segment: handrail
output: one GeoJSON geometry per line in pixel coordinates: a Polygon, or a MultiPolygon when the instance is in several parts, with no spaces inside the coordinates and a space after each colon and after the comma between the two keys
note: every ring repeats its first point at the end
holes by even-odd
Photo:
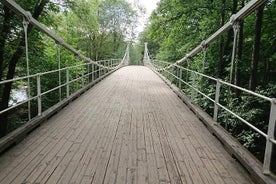
{"type": "Polygon", "coordinates": [[[258,8],[264,4],[268,0],[250,0],[241,10],[235,14],[231,16],[230,20],[208,38],[204,40],[196,47],[182,58],[173,63],[157,60],[151,60],[149,56],[150,55],[147,47],[147,43],[145,43],[145,48],[144,61],[149,67],[158,72],[166,72],[175,79],[178,80],[178,87],[182,90],[181,84],[183,83],[192,89],[192,101],[195,92],[197,92],[205,97],[214,103],[214,111],[213,119],[216,123],[218,116],[219,108],[223,109],[238,119],[258,133],[266,138],[266,142],[265,155],[263,163],[263,174],[270,174],[270,167],[271,163],[272,151],[273,144],[276,144],[276,141],[274,135],[276,120],[276,98],[270,98],[268,97],[249,90],[235,85],[231,83],[232,77],[233,66],[235,58],[236,52],[237,31],[239,28],[238,23],[258,8]],[[231,62],[231,66],[230,83],[207,75],[178,65],[184,61],[188,61],[202,51],[206,52],[206,48],[213,42],[218,39],[221,35],[231,28],[232,26],[234,30],[234,40],[232,56],[231,62]],[[237,114],[231,110],[219,103],[221,85],[225,85],[232,88],[236,89],[264,100],[270,102],[271,106],[270,115],[268,125],[268,129],[267,133],[265,133],[237,114]],[[215,99],[213,99],[199,90],[195,86],[195,75],[200,75],[198,76],[204,77],[216,82],[215,91],[215,99]],[[192,74],[192,85],[182,79],[182,71],[184,70],[192,74]],[[177,76],[173,73],[168,70],[176,68],[179,72],[179,76],[177,76]]]}
{"type": "MultiPolygon", "coordinates": [[[[209,37],[205,40],[204,40],[197,46],[191,51],[184,56],[184,57],[172,64],[166,67],[167,69],[173,67],[175,63],[176,64],[179,64],[183,62],[188,60],[196,55],[202,51],[218,38],[227,31],[240,21],[247,17],[247,16],[253,12],[267,1],[268,0],[252,0],[246,4],[242,9],[235,14],[230,17],[230,20],[214,33],[209,37]]],[[[149,50],[144,50],[147,51],[149,50]]]]}
{"type": "MultiPolygon", "coordinates": [[[[187,82],[181,78],[182,74],[178,76],[173,73],[169,71],[170,68],[167,69],[166,67],[161,70],[158,69],[158,64],[168,64],[168,62],[163,62],[159,60],[157,61],[151,61],[151,65],[148,66],[159,72],[163,71],[167,73],[174,78],[177,79],[179,84],[182,83],[186,85],[191,88],[193,92],[196,92],[200,94],[209,100],[214,103],[214,118],[213,116],[214,121],[217,121],[218,113],[218,108],[224,109],[224,110],[232,115],[261,135],[266,138],[267,142],[271,143],[272,144],[276,144],[276,140],[273,135],[269,133],[269,132],[273,132],[274,135],[274,133],[276,117],[276,98],[271,98],[257,93],[230,83],[213,77],[211,77],[205,74],[174,64],[173,65],[181,74],[184,70],[192,74],[195,74],[209,79],[215,82],[216,82],[216,86],[219,86],[219,87],[216,87],[216,90],[215,99],[213,99],[209,96],[195,87],[195,81],[191,82],[194,84],[191,84],[187,82]],[[271,103],[271,109],[269,122],[268,131],[268,133],[265,133],[261,130],[249,122],[239,115],[228,108],[219,103],[220,89],[221,85],[225,85],[229,87],[237,89],[246,93],[262,99],[266,101],[271,103]]],[[[269,169],[268,172],[265,167],[270,167],[270,158],[269,160],[268,158],[264,160],[264,169],[263,171],[266,175],[270,173],[269,169]]],[[[268,150],[265,155],[269,155],[269,151],[271,155],[272,150],[268,150]]],[[[181,91],[181,86],[180,89],[181,91]]]]}
{"type": "MultiPolygon", "coordinates": [[[[0,85],[4,85],[2,84],[13,82],[25,80],[29,78],[38,78],[38,75],[40,79],[42,76],[54,73],[58,73],[62,71],[67,71],[71,70],[70,69],[78,68],[86,66],[95,66],[94,63],[84,63],[84,64],[68,67],[63,68],[35,74],[33,75],[26,76],[14,78],[9,80],[0,81],[0,85]]],[[[84,76],[84,74],[80,77],[76,79],[70,80],[67,82],[63,84],[57,86],[45,92],[41,92],[40,96],[41,95],[42,96],[48,93],[56,90],[70,84],[71,83],[84,78],[106,68],[102,68],[102,69],[91,71],[87,73],[84,76]]],[[[32,100],[34,100],[38,98],[38,95],[35,96],[30,98],[29,98],[10,107],[1,111],[0,110],[0,114],[2,114],[15,108],[19,106],[32,100]]],[[[114,61],[118,61],[115,63],[114,62],[112,63],[117,65],[115,68],[117,68],[116,69],[120,67],[121,60],[116,60],[112,59],[113,62],[114,61]]],[[[69,73],[67,72],[66,76],[67,75],[69,75],[69,73]]],[[[109,73],[113,70],[111,70],[107,73],[109,73]]],[[[111,61],[111,60],[105,60],[107,61],[111,61]]],[[[41,86],[39,87],[38,85],[39,89],[41,86]]],[[[68,77],[70,76],[67,76],[68,77]]]]}
{"type": "MultiPolygon", "coordinates": [[[[0,81],[0,85],[11,82],[20,81],[18,80],[23,80],[25,79],[34,77],[38,75],[38,73],[37,74],[33,74],[28,76],[16,77],[12,79],[0,81]]],[[[91,64],[95,64],[93,63],[86,63],[84,64],[76,65],[72,66],[59,69],[49,71],[40,73],[39,74],[43,75],[46,74],[54,73],[59,71],[63,71],[67,69],[66,68],[70,69],[79,67],[89,64],[87,65],[91,64]]],[[[96,62],[111,61],[123,61],[120,59],[110,59],[108,60],[100,60],[96,62]]],[[[104,67],[104,69],[115,68],[117,67],[104,67]]]]}
{"type": "Polygon", "coordinates": [[[2,0],[1,2],[15,13],[23,18],[23,24],[25,40],[26,61],[27,65],[27,74],[28,75],[0,81],[0,85],[4,85],[8,83],[12,83],[18,81],[26,81],[27,91],[27,97],[22,101],[11,105],[4,109],[1,109],[0,114],[6,113],[28,102],[28,116],[30,121],[32,117],[31,112],[31,101],[37,100],[37,115],[34,117],[42,115],[42,97],[47,94],[54,91],[59,90],[59,101],[61,101],[65,98],[68,99],[74,94],[70,89],[70,84],[74,82],[79,82],[73,89],[78,90],[82,89],[89,85],[90,82],[94,82],[100,79],[116,70],[121,67],[129,64],[129,45],[127,45],[123,59],[110,59],[104,60],[94,61],[88,58],[75,49],[70,45],[65,42],[61,38],[57,36],[49,29],[41,23],[32,17],[30,12],[26,11],[13,0],[2,0]],[[28,35],[27,28],[30,23],[40,31],[45,34],[55,42],[57,46],[58,64],[58,69],[43,72],[35,74],[29,74],[29,64],[28,39],[28,35]],[[78,64],[62,68],[60,66],[60,45],[66,49],[75,56],[76,59],[82,61],[82,64],[78,64]],[[45,84],[41,84],[41,77],[56,73],[58,76],[58,84],[50,89],[47,89],[47,91],[41,91],[41,87],[45,84]],[[31,92],[30,79],[36,80],[36,92],[32,91],[33,95],[31,97],[31,92]],[[74,76],[70,75],[70,70],[76,70],[74,76]],[[65,88],[66,94],[62,94],[62,88],[65,88]],[[61,81],[63,75],[66,81],[61,81]]]}

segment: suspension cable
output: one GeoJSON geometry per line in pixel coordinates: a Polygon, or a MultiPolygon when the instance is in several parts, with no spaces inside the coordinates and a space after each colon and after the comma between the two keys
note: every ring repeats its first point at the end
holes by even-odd
{"type": "Polygon", "coordinates": [[[234,33],[234,39],[232,53],[231,63],[230,78],[230,83],[233,83],[232,79],[233,80],[234,61],[235,62],[236,62],[236,58],[237,48],[238,42],[237,44],[239,37],[238,39],[239,35],[240,27],[239,22],[235,22],[237,23],[234,23],[233,27],[234,33]]]}
{"type": "MultiPolygon", "coordinates": [[[[30,74],[29,67],[29,58],[28,41],[28,28],[29,22],[24,16],[23,18],[23,25],[25,41],[25,52],[27,73],[27,76],[31,75],[30,74]]],[[[31,98],[30,87],[30,79],[28,76],[27,80],[27,94],[29,100],[31,98]]],[[[31,117],[31,103],[32,102],[28,101],[28,118],[30,121],[31,117]]]]}
{"type": "MultiPolygon", "coordinates": [[[[98,67],[106,69],[110,69],[112,70],[117,68],[119,66],[113,67],[107,67],[94,61],[87,57],[82,54],[64,41],[59,37],[57,36],[45,26],[32,17],[30,13],[27,11],[26,11],[20,6],[15,2],[12,0],[2,0],[1,2],[8,7],[13,11],[20,16],[23,16],[28,22],[34,26],[39,30],[44,33],[51,38],[57,43],[59,44],[75,55],[76,55],[82,60],[89,63],[93,63],[93,64],[98,66],[98,67]]],[[[119,65],[120,67],[123,63],[123,59],[122,61],[119,65]]]]}
{"type": "MultiPolygon", "coordinates": [[[[232,15],[229,21],[225,24],[208,38],[207,39],[202,41],[206,46],[207,47],[208,46],[223,34],[230,29],[235,26],[235,23],[244,19],[250,14],[253,12],[265,3],[268,1],[266,0],[252,0],[246,4],[240,11],[235,14],[232,15]]],[[[176,64],[178,64],[188,60],[188,59],[193,57],[203,50],[203,48],[201,44],[200,44],[182,58],[174,63],[172,63],[168,66],[163,69],[167,69],[172,67],[176,64]]],[[[230,77],[231,79],[232,81],[232,77],[230,77]]]]}

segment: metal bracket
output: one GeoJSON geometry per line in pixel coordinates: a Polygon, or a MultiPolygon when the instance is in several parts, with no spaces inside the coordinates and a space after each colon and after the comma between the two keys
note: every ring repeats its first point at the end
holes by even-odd
{"type": "Polygon", "coordinates": [[[240,30],[240,22],[239,21],[235,21],[232,26],[235,33],[238,33],[240,30]]]}
{"type": "Polygon", "coordinates": [[[185,58],[188,63],[191,59],[191,55],[190,54],[186,54],[185,58]]]}
{"type": "Polygon", "coordinates": [[[24,28],[27,27],[31,20],[32,16],[30,12],[28,11],[27,11],[25,16],[23,16],[23,24],[24,28]]]}
{"type": "Polygon", "coordinates": [[[29,23],[28,19],[27,21],[25,17],[23,17],[23,21],[22,22],[25,34],[27,34],[27,30],[29,23]]]}
{"type": "Polygon", "coordinates": [[[233,26],[237,20],[236,14],[233,14],[230,18],[230,24],[233,26]]]}
{"type": "Polygon", "coordinates": [[[204,39],[201,43],[201,47],[203,51],[207,51],[206,50],[208,46],[209,45],[207,45],[205,40],[204,39]]]}

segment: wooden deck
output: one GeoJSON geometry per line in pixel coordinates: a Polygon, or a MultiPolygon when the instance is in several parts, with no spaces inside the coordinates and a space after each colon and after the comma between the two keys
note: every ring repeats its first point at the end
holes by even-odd
{"type": "Polygon", "coordinates": [[[131,66],[123,68],[112,74],[54,116],[28,136],[22,142],[0,156],[0,183],[6,184],[11,183],[96,183],[119,183],[153,184],[160,183],[193,183],[197,184],[252,183],[247,174],[239,164],[228,155],[219,141],[209,133],[205,127],[159,77],[146,67],[131,66]]]}

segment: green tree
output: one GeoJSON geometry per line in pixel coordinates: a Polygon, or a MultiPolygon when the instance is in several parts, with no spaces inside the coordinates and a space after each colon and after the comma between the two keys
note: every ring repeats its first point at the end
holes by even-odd
{"type": "MultiPolygon", "coordinates": [[[[78,50],[78,51],[94,60],[113,58],[121,58],[124,52],[127,40],[131,35],[137,19],[137,12],[124,0],[118,0],[114,1],[106,0],[64,0],[52,1],[46,0],[36,1],[32,0],[28,1],[18,1],[16,2],[24,9],[31,12],[32,16],[47,26],[64,40],[78,50]]],[[[0,26],[0,81],[14,78],[12,77],[26,75],[25,48],[24,34],[23,30],[21,17],[17,16],[7,7],[1,3],[0,6],[0,26]]],[[[28,30],[28,37],[31,74],[56,69],[58,68],[58,61],[57,48],[59,46],[42,33],[35,29],[29,23],[28,30]]],[[[16,88],[19,83],[7,83],[4,85],[0,85],[0,110],[6,109],[9,105],[12,88],[16,88]]],[[[71,66],[82,63],[78,58],[61,46],[61,67],[71,66]]],[[[0,115],[0,136],[5,135],[10,125],[8,118],[16,114],[15,110],[0,115]]],[[[57,75],[53,74],[41,79],[43,92],[58,85],[57,75]]],[[[43,105],[46,109],[57,102],[59,98],[57,92],[52,92],[49,97],[45,96],[43,100],[43,105]]],[[[31,79],[31,91],[32,95],[36,95],[36,81],[31,79]]],[[[77,67],[74,71],[70,71],[70,77],[76,77],[82,71],[77,67]]],[[[23,105],[19,107],[21,110],[27,108],[23,105]]],[[[37,113],[34,107],[32,115],[37,113]]],[[[79,84],[73,86],[76,90],[79,84]]],[[[24,117],[20,117],[22,122],[24,117]]],[[[22,85],[26,85],[25,81],[22,85]]],[[[62,80],[65,80],[63,76],[62,80]]]]}
{"type": "MultiPolygon", "coordinates": [[[[21,26],[22,24],[18,18],[11,10],[1,3],[1,16],[0,21],[1,26],[0,39],[0,80],[6,80],[11,79],[19,73],[16,70],[18,64],[23,61],[22,58],[24,51],[25,42],[24,37],[23,30],[21,26]]],[[[46,13],[44,11],[45,8],[49,10],[56,10],[53,5],[49,0],[44,0],[40,1],[17,1],[21,6],[32,13],[32,17],[36,19],[40,18],[40,16],[46,16],[46,13]]],[[[4,84],[6,85],[1,85],[0,93],[1,95],[0,104],[0,111],[8,107],[12,86],[12,82],[4,84]]],[[[2,136],[6,133],[7,129],[7,122],[8,114],[4,113],[0,115],[0,136],[2,136]]],[[[29,24],[27,32],[30,38],[34,40],[39,40],[40,38],[37,34],[32,32],[33,26],[29,24]]]]}
{"type": "MultiPolygon", "coordinates": [[[[149,52],[159,59],[170,62],[174,62],[183,57],[227,22],[229,21],[230,17],[242,8],[249,0],[233,0],[229,1],[221,0],[201,0],[196,3],[186,0],[161,0],[156,10],[152,13],[149,24],[141,35],[141,42],[148,42],[149,52]]],[[[275,33],[276,35],[275,22],[276,4],[275,0],[270,0],[262,7],[242,21],[239,22],[240,27],[235,67],[234,65],[233,83],[239,86],[246,88],[249,86],[253,90],[273,98],[276,94],[275,90],[276,82],[275,74],[276,68],[275,52],[276,44],[275,33]]],[[[221,95],[221,102],[227,107],[244,117],[265,132],[267,127],[269,108],[269,104],[259,100],[254,97],[245,95],[238,90],[222,89],[225,91],[221,95]]],[[[220,36],[220,38],[208,46],[204,73],[211,76],[221,78],[222,80],[229,81],[230,75],[230,63],[232,55],[233,39],[233,29],[229,29],[227,32],[220,36]]],[[[253,131],[238,120],[232,117],[227,113],[221,112],[219,122],[243,144],[250,150],[257,154],[259,158],[263,157],[258,153],[263,153],[264,143],[260,135],[253,131]]],[[[197,71],[202,72],[202,54],[199,54],[188,61],[181,64],[197,71]]],[[[197,84],[198,89],[211,96],[214,96],[214,89],[209,89],[213,84],[208,81],[202,81],[197,84]]],[[[197,101],[211,116],[213,111],[213,102],[204,99],[199,94],[197,101]]],[[[191,91],[186,85],[182,88],[188,95],[191,91]]],[[[183,74],[185,79],[190,79],[189,75],[183,74]]]]}

